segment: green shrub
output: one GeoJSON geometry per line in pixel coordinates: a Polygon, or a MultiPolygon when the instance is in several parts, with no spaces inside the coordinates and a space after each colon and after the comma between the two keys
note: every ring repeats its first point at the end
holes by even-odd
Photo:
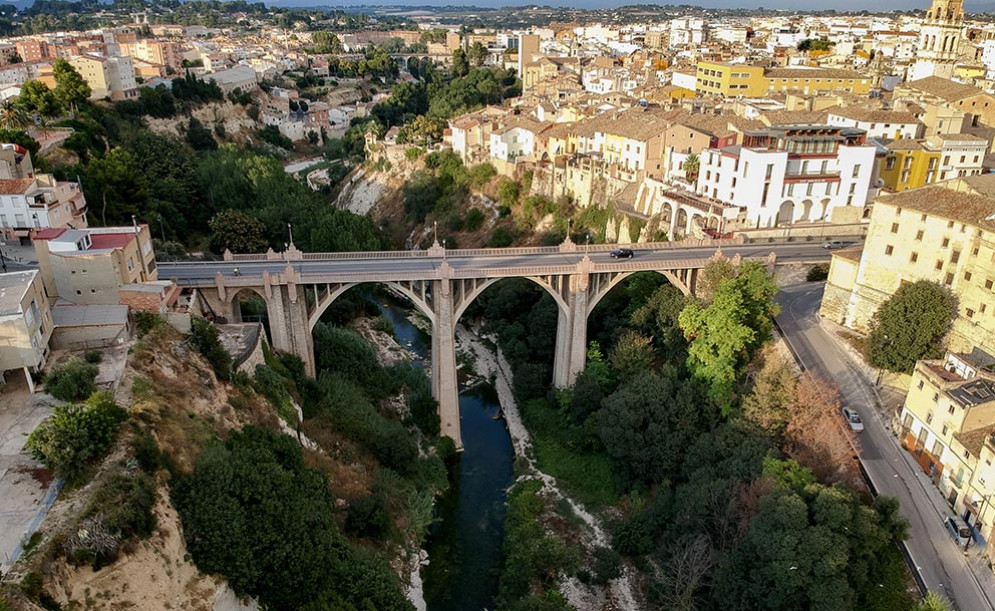
{"type": "Polygon", "coordinates": [[[20,587],[25,596],[37,603],[43,608],[49,611],[61,611],[60,605],[44,590],[43,579],[40,573],[32,571],[26,574],[20,583],[20,587]]]}
{"type": "Polygon", "coordinates": [[[192,317],[191,341],[196,350],[208,361],[219,380],[230,380],[232,373],[232,360],[231,356],[221,343],[218,330],[215,326],[205,319],[198,317],[192,317]]]}
{"type": "Polygon", "coordinates": [[[95,379],[98,374],[98,367],[79,358],[73,358],[55,367],[44,377],[45,390],[51,395],[57,399],[68,402],[82,400],[94,393],[96,389],[95,379]]]}
{"type": "Polygon", "coordinates": [[[89,461],[102,455],[114,441],[120,423],[127,418],[127,413],[116,404],[109,392],[94,393],[84,404],[76,405],[72,404],[57,406],[52,417],[40,426],[30,435],[26,446],[35,458],[51,469],[59,477],[71,482],[77,480],[84,472],[89,461]]]}
{"type": "Polygon", "coordinates": [[[391,527],[391,521],[383,495],[375,494],[355,501],[349,508],[345,522],[345,529],[356,536],[377,539],[383,539],[388,533],[391,527]]]}
{"type": "Polygon", "coordinates": [[[88,363],[96,365],[102,362],[103,357],[101,352],[96,350],[89,350],[84,353],[84,360],[88,363]]]}
{"type": "Polygon", "coordinates": [[[464,229],[469,232],[477,231],[482,226],[485,219],[484,213],[479,208],[471,208],[467,213],[464,222],[464,229]]]}
{"type": "Polygon", "coordinates": [[[405,150],[405,154],[406,158],[410,161],[415,161],[423,155],[425,151],[422,147],[410,147],[405,150]]]}
{"type": "Polygon", "coordinates": [[[166,467],[166,463],[165,456],[159,448],[155,439],[148,431],[142,430],[133,437],[132,444],[132,448],[140,467],[149,474],[153,474],[160,469],[166,467]]]}
{"type": "Polygon", "coordinates": [[[483,163],[469,168],[469,181],[471,186],[475,189],[480,189],[486,185],[497,173],[493,165],[489,163],[483,163]]]}
{"type": "Polygon", "coordinates": [[[137,334],[140,339],[155,329],[164,325],[165,321],[161,316],[156,313],[139,311],[134,314],[136,326],[137,334]]]}
{"type": "Polygon", "coordinates": [[[133,537],[144,539],[151,535],[158,523],[154,510],[157,499],[157,491],[154,479],[146,473],[139,472],[132,474],[117,474],[100,486],[94,493],[89,504],[80,516],[79,529],[67,538],[63,545],[71,561],[77,564],[90,564],[95,571],[115,561],[122,544],[133,537]]]}
{"type": "Polygon", "coordinates": [[[810,282],[817,282],[824,281],[828,278],[829,268],[829,263],[821,263],[813,266],[807,273],[806,280],[810,282]]]}
{"type": "Polygon", "coordinates": [[[488,246],[497,248],[510,246],[514,240],[513,234],[506,227],[498,227],[493,231],[488,246]]]}
{"type": "Polygon", "coordinates": [[[383,315],[381,315],[374,320],[372,327],[374,330],[388,335],[393,336],[394,332],[394,327],[390,319],[383,315]]]}

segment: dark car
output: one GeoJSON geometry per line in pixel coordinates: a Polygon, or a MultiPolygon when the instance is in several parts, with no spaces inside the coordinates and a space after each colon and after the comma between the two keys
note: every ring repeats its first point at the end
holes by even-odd
{"type": "Polygon", "coordinates": [[[621,249],[616,249],[610,252],[610,256],[614,259],[627,259],[632,258],[634,254],[632,250],[624,248],[619,248],[621,249]]]}

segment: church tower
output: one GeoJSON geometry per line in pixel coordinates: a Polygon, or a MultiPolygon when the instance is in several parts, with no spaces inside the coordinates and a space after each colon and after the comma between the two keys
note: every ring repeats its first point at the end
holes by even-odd
{"type": "Polygon", "coordinates": [[[932,76],[952,78],[958,57],[958,50],[964,22],[963,0],[933,0],[932,5],[928,10],[925,21],[920,32],[919,43],[915,62],[911,68],[908,80],[916,80],[932,76]]]}

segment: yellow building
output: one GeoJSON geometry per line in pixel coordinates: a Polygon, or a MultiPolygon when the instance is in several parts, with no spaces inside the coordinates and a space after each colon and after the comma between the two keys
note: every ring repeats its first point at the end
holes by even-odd
{"type": "Polygon", "coordinates": [[[885,187],[891,191],[902,191],[921,187],[935,182],[941,155],[941,151],[930,147],[926,141],[906,138],[893,141],[887,145],[888,153],[881,166],[880,175],[885,187]]]}
{"type": "Polygon", "coordinates": [[[952,350],[969,351],[976,347],[995,353],[995,193],[995,175],[987,174],[960,178],[876,198],[863,252],[837,251],[833,257],[820,312],[823,317],[863,333],[868,331],[874,313],[902,284],[924,279],[937,282],[949,288],[956,297],[959,309],[948,338],[948,347],[952,350]]]}
{"type": "Polygon", "coordinates": [[[769,92],[800,91],[807,94],[823,92],[844,91],[862,95],[869,93],[871,86],[871,77],[850,70],[808,67],[772,68],[766,69],[759,66],[721,62],[702,61],[697,64],[696,87],[698,92],[721,95],[725,97],[756,97],[765,95],[769,92]]]}
{"type": "Polygon", "coordinates": [[[918,361],[912,377],[908,394],[899,414],[896,430],[902,445],[941,491],[954,511],[985,539],[991,538],[995,512],[991,504],[995,497],[995,438],[995,374],[991,372],[995,358],[980,349],[967,353],[948,353],[944,360],[918,361]]]}
{"type": "Polygon", "coordinates": [[[698,92],[705,94],[716,94],[728,97],[735,97],[740,96],[751,97],[763,95],[767,90],[768,86],[763,67],[743,64],[733,64],[722,62],[701,61],[697,64],[696,79],[696,88],[698,92]]]}

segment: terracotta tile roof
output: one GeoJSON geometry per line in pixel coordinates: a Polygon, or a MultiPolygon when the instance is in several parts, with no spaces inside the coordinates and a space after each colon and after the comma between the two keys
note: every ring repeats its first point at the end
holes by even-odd
{"type": "Polygon", "coordinates": [[[834,108],[828,111],[829,114],[864,122],[894,124],[915,124],[919,123],[918,119],[910,112],[895,111],[876,109],[870,109],[851,106],[834,108]]]}
{"type": "Polygon", "coordinates": [[[830,254],[834,257],[837,257],[859,263],[863,250],[863,246],[857,246],[855,247],[851,247],[835,251],[830,254]]]}
{"type": "Polygon", "coordinates": [[[919,140],[908,138],[903,138],[891,142],[886,145],[889,150],[918,150],[923,148],[923,143],[919,140]]]}
{"type": "Polygon", "coordinates": [[[889,195],[881,196],[877,199],[883,203],[909,210],[914,210],[934,216],[982,227],[990,231],[995,229],[995,199],[978,194],[955,191],[948,187],[956,187],[955,183],[945,186],[929,186],[889,195]]]}
{"type": "Polygon", "coordinates": [[[824,110],[820,111],[798,111],[779,110],[763,113],[760,118],[760,121],[769,126],[789,125],[800,124],[825,124],[828,116],[828,111],[824,110]]]}
{"type": "Polygon", "coordinates": [[[870,78],[863,74],[850,70],[826,68],[771,68],[766,70],[764,76],[768,78],[824,78],[847,79],[865,79],[870,78]]]}
{"type": "Polygon", "coordinates": [[[995,425],[990,425],[969,431],[962,432],[954,434],[954,438],[958,440],[962,445],[966,449],[974,456],[979,456],[986,440],[993,434],[995,434],[995,425]]]}
{"type": "Polygon", "coordinates": [[[955,82],[954,81],[935,76],[932,76],[906,83],[900,87],[910,89],[941,98],[948,101],[956,101],[983,93],[983,91],[973,86],[955,82]]]}
{"type": "Polygon", "coordinates": [[[5,195],[25,194],[35,183],[35,179],[0,179],[0,194],[5,195]]]}

